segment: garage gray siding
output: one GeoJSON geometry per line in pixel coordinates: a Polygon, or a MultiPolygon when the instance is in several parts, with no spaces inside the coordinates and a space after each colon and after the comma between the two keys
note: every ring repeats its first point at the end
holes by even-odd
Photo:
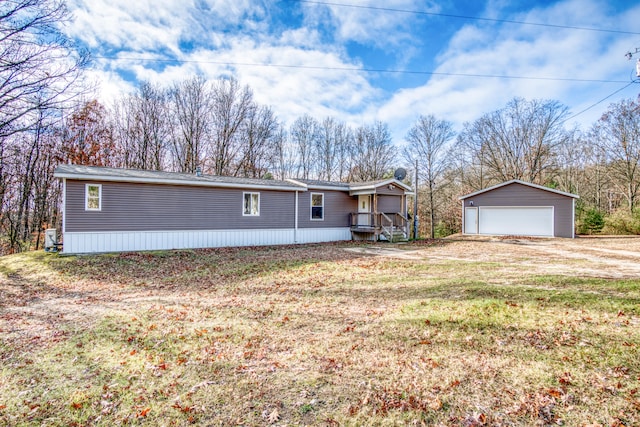
{"type": "Polygon", "coordinates": [[[319,228],[350,227],[350,213],[357,211],[357,199],[349,195],[349,193],[344,191],[316,190],[310,189],[308,192],[299,192],[299,217],[298,228],[319,228]],[[311,213],[310,200],[312,192],[314,194],[319,193],[324,194],[324,220],[311,220],[311,213]]]}
{"type": "Polygon", "coordinates": [[[557,237],[573,237],[573,198],[571,197],[531,187],[517,183],[514,183],[479,194],[464,199],[464,207],[470,207],[472,201],[474,207],[495,207],[504,206],[508,207],[527,206],[554,206],[554,235],[557,237]]]}
{"type": "Polygon", "coordinates": [[[294,228],[294,204],[295,192],[252,190],[244,191],[260,193],[260,216],[243,216],[243,189],[237,189],[151,184],[66,180],[65,217],[65,232],[184,230],[262,229],[294,228]],[[86,183],[102,184],[102,211],[84,211],[86,183]]]}

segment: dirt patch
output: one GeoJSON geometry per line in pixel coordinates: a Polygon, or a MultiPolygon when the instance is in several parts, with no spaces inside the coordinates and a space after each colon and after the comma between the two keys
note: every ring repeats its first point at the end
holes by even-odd
{"type": "Polygon", "coordinates": [[[475,262],[479,261],[507,263],[514,268],[520,266],[528,271],[534,271],[540,274],[564,274],[584,277],[623,278],[640,278],[640,238],[552,239],[520,238],[516,236],[497,238],[493,237],[455,240],[444,246],[433,246],[426,249],[411,250],[388,247],[357,248],[360,253],[403,259],[427,259],[475,262]]]}
{"type": "Polygon", "coordinates": [[[345,251],[362,255],[386,257],[399,259],[416,260],[424,259],[424,249],[412,249],[404,248],[393,245],[386,245],[382,246],[372,246],[352,247],[344,248],[345,251]]]}

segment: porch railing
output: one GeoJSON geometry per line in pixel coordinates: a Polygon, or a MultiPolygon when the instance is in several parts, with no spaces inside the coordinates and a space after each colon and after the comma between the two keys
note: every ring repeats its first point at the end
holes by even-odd
{"type": "Polygon", "coordinates": [[[389,213],[375,212],[373,213],[350,213],[350,227],[355,231],[370,232],[376,234],[382,234],[390,240],[394,240],[398,233],[402,233],[402,238],[407,238],[409,221],[407,217],[400,213],[389,213]]]}

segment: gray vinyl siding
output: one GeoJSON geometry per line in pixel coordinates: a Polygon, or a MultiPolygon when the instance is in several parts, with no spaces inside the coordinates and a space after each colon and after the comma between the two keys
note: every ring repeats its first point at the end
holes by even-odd
{"type": "Polygon", "coordinates": [[[298,228],[319,228],[350,227],[350,213],[357,211],[357,199],[349,195],[348,192],[340,191],[313,190],[299,193],[299,217],[298,228]],[[311,212],[310,201],[311,193],[320,193],[324,194],[324,220],[311,220],[311,212]]]}
{"type": "Polygon", "coordinates": [[[295,192],[233,189],[170,185],[67,180],[66,185],[65,212],[65,232],[114,231],[194,230],[253,229],[277,229],[294,227],[295,192]],[[85,183],[102,184],[102,211],[85,211],[85,183]],[[260,216],[243,216],[243,193],[245,192],[260,192],[260,216]]]}
{"type": "Polygon", "coordinates": [[[464,206],[469,207],[472,201],[474,207],[486,207],[491,206],[495,207],[504,206],[508,207],[545,206],[554,206],[554,235],[557,237],[573,237],[573,197],[566,196],[516,183],[513,183],[484,193],[469,197],[464,199],[464,206]]]}
{"type": "Polygon", "coordinates": [[[381,195],[394,195],[399,196],[404,195],[404,190],[395,185],[391,184],[391,188],[390,190],[388,185],[381,186],[376,188],[376,194],[381,195]]]}
{"type": "Polygon", "coordinates": [[[404,209],[404,205],[402,196],[388,195],[377,195],[377,208],[378,212],[389,213],[403,213],[404,209]]]}

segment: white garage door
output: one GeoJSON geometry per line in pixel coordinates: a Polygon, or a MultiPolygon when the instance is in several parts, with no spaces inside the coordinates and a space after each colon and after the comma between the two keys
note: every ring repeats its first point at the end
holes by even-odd
{"type": "Polygon", "coordinates": [[[553,237],[553,207],[480,207],[479,211],[478,226],[478,234],[499,235],[545,236],[553,237]]]}

